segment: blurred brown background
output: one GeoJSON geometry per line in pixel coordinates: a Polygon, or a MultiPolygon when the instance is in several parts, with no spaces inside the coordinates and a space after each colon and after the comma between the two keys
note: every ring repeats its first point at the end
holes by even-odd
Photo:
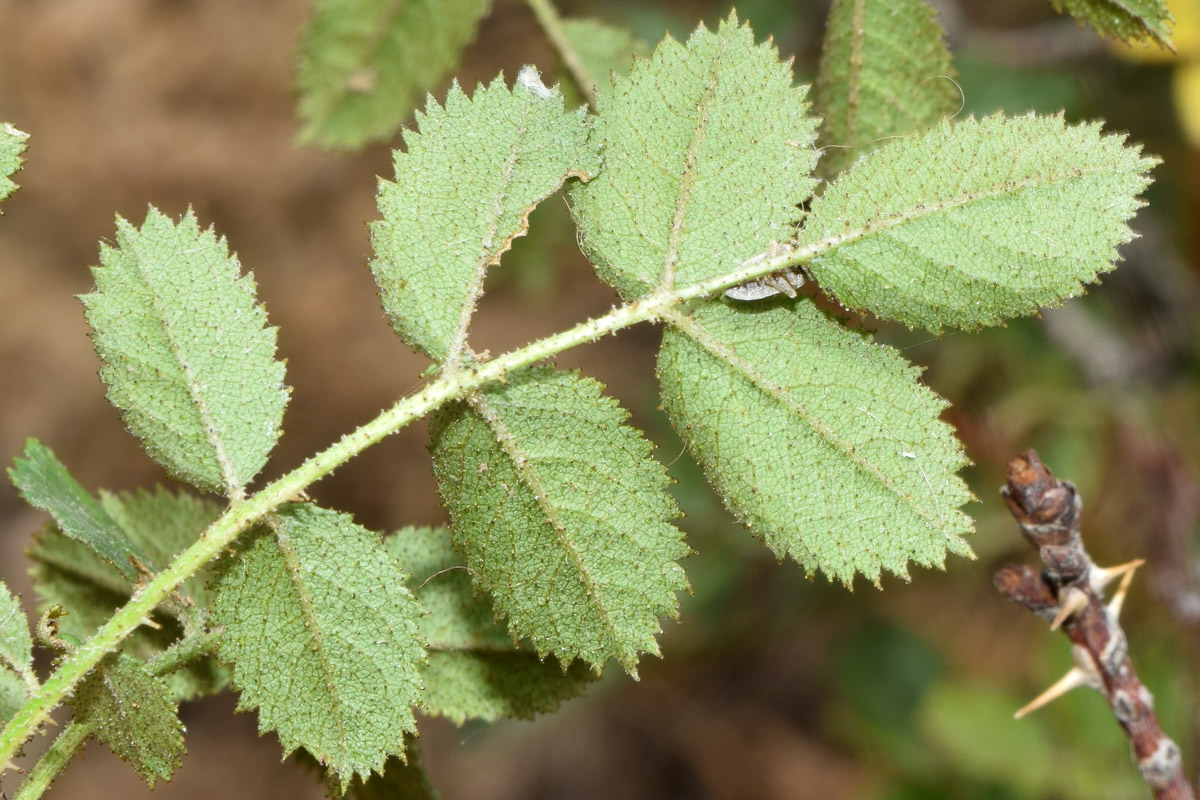
{"type": "MultiPolygon", "coordinates": [[[[968,108],[1070,106],[1067,113],[1106,117],[1169,159],[1150,198],[1156,209],[1134,223],[1150,242],[1131,249],[1112,291],[1079,302],[1086,310],[946,340],[885,328],[880,335],[929,367],[928,382],[958,405],[951,416],[978,466],[968,474],[980,498],[979,561],[951,560],[946,572],[918,572],[910,586],[889,577],[882,593],[860,582],[854,593],[805,580],[793,563],[781,565],[730,521],[691,466],[657,407],[652,374],[657,332],[647,326],[567,354],[559,361],[604,380],[673,467],[695,556],[685,563],[697,593],[684,599],[683,623],[665,625],[662,660],[646,659],[639,684],[613,670],[588,696],[537,722],[456,728],[435,719],[421,723],[426,763],[445,798],[853,798],[1078,796],[1073,778],[1050,784],[1013,775],[1030,731],[1006,720],[973,732],[971,722],[1014,707],[1066,667],[1065,647],[1023,610],[1003,604],[989,584],[998,559],[1027,557],[996,499],[1004,462],[1017,449],[1036,444],[1054,469],[1082,484],[1096,556],[1108,561],[1166,552],[1135,590],[1130,616],[1135,655],[1150,650],[1151,678],[1193,768],[1195,628],[1178,606],[1192,597],[1197,423],[1194,361],[1191,151],[1178,137],[1167,67],[1141,67],[1118,60],[1089,32],[1054,17],[1044,2],[1010,2],[939,3],[961,61],[968,108]],[[1013,744],[1017,764],[987,755],[1013,744]]],[[[295,390],[268,476],[285,471],[417,386],[426,362],[399,342],[386,324],[367,268],[376,176],[391,176],[388,145],[340,156],[296,147],[292,65],[307,3],[215,0],[0,0],[0,117],[32,135],[25,168],[0,220],[0,451],[8,462],[30,435],[49,445],[87,488],[130,489],[166,480],[106,403],[76,294],[90,290],[98,242],[114,237],[114,213],[140,224],[149,203],[176,217],[192,206],[203,224],[214,224],[256,279],[295,390]]],[[[556,200],[533,223],[544,244],[519,243],[485,300],[472,342],[497,354],[607,309],[616,297],[589,274],[556,200]]],[[[302,768],[280,760],[279,745],[227,696],[184,707],[189,754],[172,783],[154,791],[157,798],[318,798],[325,793],[302,768]]],[[[315,487],[314,497],[378,530],[442,521],[419,424],[382,443],[315,487]]],[[[553,78],[555,59],[523,3],[497,1],[458,74],[465,87],[532,62],[553,78]]],[[[1119,797],[1137,783],[1118,731],[1097,697],[1079,697],[1046,723],[1054,753],[1089,748],[1118,775],[1082,795],[1119,797]]],[[[798,75],[812,76],[827,4],[758,2],[739,4],[739,14],[797,58],[798,75]]],[[[667,27],[684,37],[699,18],[713,24],[728,5],[697,1],[655,4],[563,2],[564,12],[630,23],[651,42],[667,27]]],[[[132,770],[93,744],[47,795],[77,799],[150,796],[132,770]]],[[[32,600],[21,549],[44,517],[22,505],[7,482],[0,486],[0,577],[32,600]]]]}

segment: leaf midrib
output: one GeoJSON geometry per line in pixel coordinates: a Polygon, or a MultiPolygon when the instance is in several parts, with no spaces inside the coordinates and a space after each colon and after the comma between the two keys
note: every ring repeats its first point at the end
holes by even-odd
{"type": "Polygon", "coordinates": [[[494,440],[503,450],[519,479],[533,495],[536,504],[556,534],[556,540],[574,566],[579,575],[587,597],[595,599],[590,605],[596,612],[604,629],[608,632],[610,640],[609,645],[617,651],[623,650],[618,630],[607,609],[599,600],[601,594],[599,584],[595,581],[578,548],[560,517],[557,508],[553,505],[537,471],[532,467],[534,459],[524,454],[514,436],[494,406],[480,393],[474,393],[468,400],[470,407],[489,428],[493,433],[494,440]]]}
{"type": "MultiPolygon", "coordinates": [[[[932,516],[921,508],[916,497],[906,493],[879,467],[859,454],[853,444],[835,432],[798,400],[790,399],[788,391],[771,380],[721,341],[708,333],[696,319],[674,311],[666,319],[675,328],[696,342],[714,357],[727,364],[765,395],[786,409],[793,412],[810,427],[817,436],[830,443],[852,463],[872,477],[914,511],[930,530],[944,536],[950,535],[941,522],[942,516],[932,516]]],[[[938,507],[938,498],[934,492],[929,496],[938,507]]]]}
{"type": "MultiPolygon", "coordinates": [[[[465,353],[467,338],[471,321],[483,291],[484,280],[488,266],[495,262],[507,247],[495,245],[494,239],[499,230],[499,223],[505,212],[504,202],[507,197],[507,189],[511,186],[517,163],[519,148],[529,127],[522,121],[513,138],[509,153],[503,163],[499,178],[492,195],[493,202],[492,213],[488,219],[480,251],[475,260],[474,269],[462,310],[448,349],[446,364],[448,368],[456,368],[465,353]]],[[[527,113],[536,96],[529,91],[522,111],[527,113]]],[[[533,206],[526,207],[522,220],[526,221],[533,206]]]]}
{"type": "Polygon", "coordinates": [[[725,37],[718,37],[721,49],[710,61],[703,94],[697,106],[697,120],[684,156],[684,169],[679,181],[674,212],[668,237],[667,251],[664,257],[662,275],[659,284],[660,288],[670,288],[674,285],[678,257],[682,243],[684,218],[688,209],[697,178],[697,173],[700,163],[699,155],[706,138],[706,127],[717,84],[718,72],[727,48],[725,37]]]}
{"type": "MultiPolygon", "coordinates": [[[[211,447],[227,491],[231,496],[236,494],[243,488],[236,475],[236,469],[220,438],[218,421],[211,413],[201,382],[197,380],[191,360],[184,357],[185,350],[180,343],[174,329],[174,325],[163,304],[165,297],[153,279],[153,271],[143,266],[148,263],[156,263],[154,258],[144,259],[141,255],[139,247],[131,254],[137,274],[141,276],[148,290],[149,300],[156,314],[168,346],[182,369],[186,380],[186,392],[193,400],[193,407],[204,429],[204,437],[211,447]]],[[[178,229],[172,239],[174,251],[166,263],[179,263],[181,253],[178,229]]],[[[236,287],[236,279],[228,285],[236,287]]],[[[222,276],[217,276],[218,283],[222,276]]]]}
{"type": "MultiPolygon", "coordinates": [[[[917,204],[917,208],[906,209],[890,215],[874,217],[842,234],[828,234],[810,247],[817,250],[803,261],[814,261],[834,252],[839,248],[904,225],[922,220],[979,202],[1016,194],[1030,189],[1045,188],[1087,176],[1113,171],[1110,167],[1074,168],[1048,179],[1028,178],[998,182],[979,192],[965,192],[955,197],[917,204]]],[[[809,214],[809,219],[819,218],[822,208],[816,208],[809,214]]],[[[803,240],[808,227],[800,231],[800,251],[804,250],[803,240]]],[[[822,203],[830,202],[827,193],[820,198],[822,203]]]]}
{"type": "Polygon", "coordinates": [[[321,620],[316,610],[316,604],[307,584],[298,552],[291,542],[291,536],[280,519],[273,514],[268,520],[275,543],[279,550],[289,577],[289,585],[293,587],[304,619],[304,627],[310,634],[317,646],[308,648],[315,656],[323,676],[331,713],[337,730],[337,741],[343,746],[343,752],[337,755],[339,764],[333,766],[339,773],[347,755],[345,751],[348,735],[346,715],[340,712],[345,705],[340,693],[335,670],[324,642],[321,620]]]}

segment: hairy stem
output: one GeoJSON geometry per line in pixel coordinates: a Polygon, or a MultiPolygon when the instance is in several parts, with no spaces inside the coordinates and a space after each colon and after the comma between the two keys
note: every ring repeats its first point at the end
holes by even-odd
{"type": "Polygon", "coordinates": [[[202,658],[215,652],[218,639],[216,635],[210,632],[204,632],[187,636],[177,642],[171,647],[149,660],[146,665],[147,671],[156,676],[162,676],[175,671],[198,659],[202,658]]]}
{"type": "Polygon", "coordinates": [[[748,259],[731,272],[674,291],[661,289],[613,309],[609,313],[487,361],[453,371],[397,402],[394,406],[243,501],[231,506],[175,561],[144,586],[89,639],[66,658],[0,732],[0,773],[83,677],[148,617],[176,588],[237,539],[240,533],[364,450],[449,401],[459,399],[484,386],[505,380],[509,373],[544,360],[566,350],[642,322],[660,321],[679,303],[705,297],[767,274],[806,263],[812,258],[862,235],[864,231],[851,231],[767,258],[759,256],[748,259]]]}
{"type": "Polygon", "coordinates": [[[34,800],[42,796],[83,745],[92,732],[92,727],[84,723],[72,722],[64,729],[38,761],[16,794],[13,800],[34,800]]]}
{"type": "Polygon", "coordinates": [[[562,20],[553,4],[550,0],[526,0],[548,38],[591,108],[595,108],[595,80],[580,58],[578,53],[566,35],[562,20]]]}
{"type": "MultiPolygon", "coordinates": [[[[72,721],[59,735],[51,746],[40,758],[13,800],[34,800],[41,797],[93,732],[93,727],[88,723],[72,721]]],[[[205,632],[185,637],[170,648],[147,662],[146,668],[152,675],[161,676],[179,669],[192,661],[210,654],[215,650],[217,638],[214,634],[205,632]]]]}

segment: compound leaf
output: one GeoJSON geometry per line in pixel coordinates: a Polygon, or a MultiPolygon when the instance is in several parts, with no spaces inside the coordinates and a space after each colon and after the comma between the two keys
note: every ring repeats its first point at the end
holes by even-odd
{"type": "Polygon", "coordinates": [[[536,204],[556,190],[568,176],[587,177],[599,170],[598,158],[589,143],[585,109],[565,112],[560,90],[543,87],[535,69],[525,67],[511,92],[501,76],[469,98],[456,83],[448,93],[444,108],[431,101],[424,114],[418,115],[418,131],[405,132],[406,152],[395,151],[395,182],[380,182],[378,203],[383,219],[372,224],[372,239],[376,256],[371,265],[385,309],[397,333],[412,347],[439,361],[453,352],[461,355],[471,315],[482,292],[485,272],[527,230],[528,216],[536,204]]]}
{"type": "Polygon", "coordinates": [[[429,650],[429,661],[423,672],[423,706],[428,714],[445,717],[460,725],[470,718],[492,721],[501,717],[528,718],[555,710],[563,700],[581,695],[596,677],[582,662],[576,661],[565,671],[554,657],[540,659],[532,649],[515,645],[505,626],[495,620],[491,599],[485,594],[473,594],[470,575],[461,558],[452,550],[450,530],[443,528],[406,528],[385,539],[385,547],[410,574],[418,598],[428,613],[421,619],[420,628],[429,650]]]}
{"type": "Polygon", "coordinates": [[[490,0],[441,0],[437,3],[396,0],[318,0],[301,38],[298,74],[299,110],[305,122],[299,139],[330,148],[356,149],[369,142],[390,137],[409,115],[422,93],[433,88],[456,66],[466,45],[474,39],[480,20],[489,12],[490,0]]]}
{"type": "Polygon", "coordinates": [[[19,130],[10,124],[4,123],[0,131],[0,201],[7,199],[19,187],[10,177],[21,168],[24,162],[22,157],[29,135],[19,130]]]}
{"type": "Polygon", "coordinates": [[[1050,0],[1056,11],[1069,13],[1082,23],[1089,25],[1102,35],[1110,36],[1128,42],[1152,40],[1169,49],[1173,49],[1169,27],[1174,20],[1169,10],[1166,0],[1050,0]]]}
{"type": "Polygon", "coordinates": [[[540,656],[553,652],[564,664],[579,657],[597,670],[612,656],[633,673],[639,652],[658,653],[659,616],[677,614],[676,592],[688,588],[677,559],[689,553],[679,531],[668,522],[679,513],[668,492],[666,471],[650,456],[651,446],[635,429],[623,424],[627,415],[614,400],[601,394],[601,384],[573,373],[537,368],[513,377],[509,384],[482,392],[435,415],[431,421],[432,449],[439,489],[452,519],[456,548],[465,554],[477,587],[490,594],[514,637],[528,638],[540,656]]]}
{"type": "Polygon", "coordinates": [[[73,701],[76,722],[93,728],[96,738],[133,767],[152,789],[158,780],[169,780],[175,768],[180,765],[184,751],[182,722],[178,719],[176,703],[167,682],[147,672],[144,664],[123,653],[107,659],[87,676],[76,690],[73,701]]]}
{"type": "Polygon", "coordinates": [[[66,468],[49,449],[36,440],[28,438],[23,458],[17,458],[9,472],[10,478],[27,503],[50,513],[63,534],[83,544],[127,579],[132,580],[136,577],[131,558],[146,563],[147,557],[140,547],[132,541],[98,501],[70,476],[66,468]]]}
{"type": "Polygon", "coordinates": [[[926,0],[836,0],[830,10],[822,51],[819,76],[814,88],[814,110],[822,118],[819,141],[823,153],[819,165],[819,174],[829,180],[858,159],[878,148],[891,136],[922,130],[957,111],[961,94],[952,79],[955,73],[944,39],[945,33],[926,0]]]}
{"type": "Polygon", "coordinates": [[[276,328],[266,327],[265,313],[255,300],[253,276],[239,276],[240,265],[212,230],[201,231],[191,210],[177,225],[152,207],[140,231],[118,217],[118,247],[101,246],[101,267],[93,269],[98,291],[81,296],[95,346],[103,361],[101,377],[108,386],[108,399],[122,411],[123,419],[151,456],[177,477],[205,490],[237,494],[260,471],[278,437],[287,396],[283,363],[274,359],[276,328]]]}
{"type": "Polygon", "coordinates": [[[882,569],[907,577],[906,562],[941,566],[947,550],[964,555],[971,553],[960,535],[971,532],[971,520],[957,509],[971,496],[955,472],[966,463],[950,427],[937,418],[945,403],[918,382],[919,372],[895,352],[833,322],[804,298],[786,306],[773,301],[755,309],[733,308],[719,302],[700,307],[665,333],[658,365],[664,405],[673,424],[732,513],[781,558],[791,556],[810,573],[819,570],[849,585],[857,572],[878,583],[882,569]]]}
{"type": "Polygon", "coordinates": [[[713,33],[700,26],[684,46],[668,36],[648,60],[636,62],[628,77],[616,79],[612,90],[598,92],[595,138],[602,143],[603,170],[595,179],[571,192],[582,244],[602,278],[631,300],[662,286],[684,285],[725,273],[742,261],[766,250],[771,241],[790,242],[800,214],[797,206],[808,198],[816,182],[809,177],[818,155],[812,147],[817,122],[806,114],[806,87],[794,88],[790,65],[780,61],[773,44],[755,45],[753,33],[732,16],[713,33]]]}
{"type": "Polygon", "coordinates": [[[214,621],[223,627],[220,656],[234,667],[234,682],[241,689],[240,709],[258,708],[260,730],[276,730],[287,753],[302,746],[335,776],[344,792],[352,777],[381,771],[386,757],[402,753],[404,734],[416,730],[412,707],[419,702],[420,670],[425,655],[416,624],[423,610],[404,584],[404,576],[373,533],[353,523],[349,516],[303,503],[283,507],[220,576],[213,611],[214,621]]]}
{"type": "Polygon", "coordinates": [[[1064,301],[1113,265],[1118,246],[1134,237],[1125,223],[1141,205],[1136,196],[1150,183],[1145,174],[1157,161],[1124,144],[1125,136],[1101,135],[1098,123],[1067,126],[1061,117],[996,117],[968,119],[953,126],[945,122],[926,134],[903,138],[878,151],[843,174],[815,203],[801,237],[801,245],[833,245],[808,265],[822,287],[847,306],[936,332],[947,326],[973,329],[1064,301]]]}
{"type": "Polygon", "coordinates": [[[16,673],[8,669],[0,668],[0,725],[6,724],[21,708],[29,698],[29,685],[16,673]]]}

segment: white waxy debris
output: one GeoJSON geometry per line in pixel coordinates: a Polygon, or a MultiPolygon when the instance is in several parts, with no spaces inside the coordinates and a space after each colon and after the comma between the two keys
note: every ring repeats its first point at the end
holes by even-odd
{"type": "Polygon", "coordinates": [[[553,93],[542,81],[539,71],[531,65],[527,65],[522,68],[518,74],[517,81],[531,91],[540,98],[550,98],[553,93]]]}

